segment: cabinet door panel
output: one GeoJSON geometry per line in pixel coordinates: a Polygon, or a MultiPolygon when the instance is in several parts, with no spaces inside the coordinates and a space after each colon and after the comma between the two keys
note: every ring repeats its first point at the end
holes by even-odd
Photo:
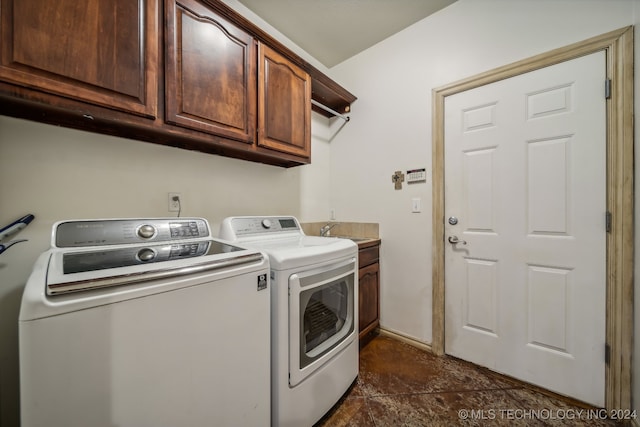
{"type": "Polygon", "coordinates": [[[133,1],[127,0],[58,0],[49,2],[37,0],[1,0],[1,6],[0,79],[24,86],[91,103],[151,117],[156,117],[157,107],[158,0],[133,1]]]}
{"type": "Polygon", "coordinates": [[[167,5],[166,118],[168,122],[250,143],[255,140],[256,106],[256,50],[253,38],[194,0],[168,0],[167,5]]]}
{"type": "Polygon", "coordinates": [[[362,333],[365,329],[369,329],[365,333],[377,326],[379,322],[379,264],[375,263],[363,268],[359,270],[359,323],[359,331],[362,333]]]}
{"type": "Polygon", "coordinates": [[[368,248],[360,249],[359,251],[358,260],[359,264],[359,268],[362,268],[375,262],[377,263],[379,259],[379,246],[374,246],[368,248]]]}
{"type": "Polygon", "coordinates": [[[259,87],[258,92],[259,106],[258,110],[259,118],[258,145],[287,153],[305,157],[310,157],[311,81],[309,75],[284,57],[268,47],[261,44],[259,50],[259,87]]]}

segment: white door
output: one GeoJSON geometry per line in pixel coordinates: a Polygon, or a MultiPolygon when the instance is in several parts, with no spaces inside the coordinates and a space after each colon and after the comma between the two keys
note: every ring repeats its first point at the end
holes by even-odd
{"type": "Polygon", "coordinates": [[[605,373],[606,168],[605,53],[600,52],[447,97],[445,101],[445,240],[445,344],[447,353],[551,390],[600,406],[604,405],[605,373]]]}

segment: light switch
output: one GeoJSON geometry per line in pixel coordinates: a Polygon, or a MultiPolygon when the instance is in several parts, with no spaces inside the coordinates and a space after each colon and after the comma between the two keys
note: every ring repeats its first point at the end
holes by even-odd
{"type": "Polygon", "coordinates": [[[413,198],[412,201],[412,213],[417,213],[421,212],[421,199],[419,198],[413,198]]]}

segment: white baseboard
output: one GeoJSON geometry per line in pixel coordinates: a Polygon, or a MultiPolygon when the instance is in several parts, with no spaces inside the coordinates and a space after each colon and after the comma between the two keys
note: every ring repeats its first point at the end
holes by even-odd
{"type": "Polygon", "coordinates": [[[432,353],[432,350],[430,345],[421,341],[415,340],[417,339],[402,334],[397,332],[382,328],[379,329],[380,334],[386,336],[393,338],[406,343],[415,347],[432,353]]]}

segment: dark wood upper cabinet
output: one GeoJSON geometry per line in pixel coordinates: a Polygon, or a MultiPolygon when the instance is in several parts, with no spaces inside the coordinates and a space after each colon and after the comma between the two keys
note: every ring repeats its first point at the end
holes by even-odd
{"type": "Polygon", "coordinates": [[[252,144],[256,137],[256,89],[257,85],[256,54],[256,44],[252,36],[241,30],[195,0],[166,0],[166,21],[165,100],[167,122],[252,144]]]}
{"type": "Polygon", "coordinates": [[[57,0],[53,1],[31,0],[0,0],[0,80],[20,86],[101,106],[153,118],[157,115],[158,25],[158,0],[111,0],[57,0]]]}
{"type": "Polygon", "coordinates": [[[312,97],[339,112],[347,111],[355,97],[220,0],[0,0],[0,114],[64,126],[286,167],[310,163],[312,97]]]}
{"type": "Polygon", "coordinates": [[[264,44],[259,44],[258,109],[258,146],[263,147],[306,158],[310,158],[311,124],[311,80],[309,74],[280,54],[264,44]]]}

